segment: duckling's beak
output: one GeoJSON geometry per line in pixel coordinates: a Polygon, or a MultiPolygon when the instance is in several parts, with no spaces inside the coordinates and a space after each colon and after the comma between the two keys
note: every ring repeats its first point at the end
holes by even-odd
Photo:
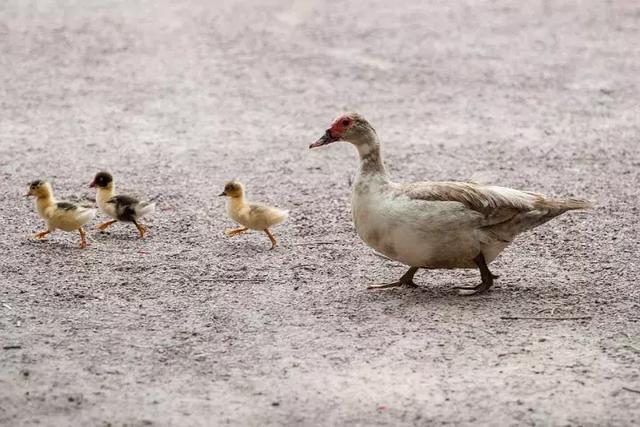
{"type": "Polygon", "coordinates": [[[89,185],[90,188],[95,188],[96,186],[96,182],[94,181],[96,180],[92,181],[89,185]]]}
{"type": "Polygon", "coordinates": [[[28,194],[24,194],[24,197],[30,197],[31,196],[31,192],[26,193],[28,194]]]}
{"type": "Polygon", "coordinates": [[[334,137],[331,132],[331,129],[327,129],[324,135],[314,143],[309,146],[310,149],[315,148],[335,142],[340,140],[340,138],[338,137],[334,137]]]}
{"type": "Polygon", "coordinates": [[[224,196],[226,196],[227,195],[225,191],[224,191],[219,194],[218,195],[219,197],[224,196]]]}

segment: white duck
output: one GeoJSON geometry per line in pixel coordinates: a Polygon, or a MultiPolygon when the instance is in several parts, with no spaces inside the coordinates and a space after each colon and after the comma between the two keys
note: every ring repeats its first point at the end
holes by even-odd
{"type": "Polygon", "coordinates": [[[352,213],[356,231],[362,240],[375,250],[411,268],[396,282],[368,287],[377,289],[401,286],[414,286],[413,277],[418,269],[461,268],[479,268],[482,280],[479,285],[471,287],[457,287],[465,296],[488,291],[496,277],[491,273],[488,266],[513,240],[518,234],[536,227],[569,210],[590,208],[591,204],[586,200],[549,198],[541,194],[502,187],[465,182],[422,182],[406,184],[395,183],[390,180],[383,164],[378,136],[372,126],[360,115],[352,113],[339,117],[318,141],[310,145],[310,149],[339,141],[351,142],[359,152],[360,167],[352,192],[352,213]]]}
{"type": "Polygon", "coordinates": [[[151,213],[155,210],[155,204],[139,200],[133,197],[126,195],[116,195],[115,190],[115,185],[111,174],[103,171],[96,174],[93,181],[90,183],[90,187],[97,187],[96,201],[101,211],[114,219],[102,223],[97,226],[99,230],[103,231],[111,225],[119,221],[133,223],[137,229],[141,238],[146,234],[146,227],[139,223],[139,219],[144,216],[151,213]]]}
{"type": "Polygon", "coordinates": [[[35,238],[39,239],[43,238],[57,229],[60,229],[68,232],[77,230],[80,234],[80,248],[85,248],[87,245],[84,231],[82,227],[92,219],[96,213],[95,209],[88,209],[69,202],[58,202],[54,199],[51,185],[47,182],[41,180],[37,180],[30,183],[28,192],[25,196],[32,196],[36,197],[36,207],[38,214],[47,222],[47,230],[36,234],[35,238]]]}

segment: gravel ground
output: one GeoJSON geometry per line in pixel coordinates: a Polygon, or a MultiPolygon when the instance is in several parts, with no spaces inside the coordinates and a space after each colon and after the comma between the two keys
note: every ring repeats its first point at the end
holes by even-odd
{"type": "Polygon", "coordinates": [[[406,0],[401,7],[387,1],[279,1],[233,2],[8,0],[0,3],[0,251],[0,425],[437,425],[639,425],[640,413],[640,367],[640,324],[638,187],[640,183],[640,5],[634,1],[483,1],[465,2],[406,0]],[[384,141],[387,165],[396,180],[485,178],[506,186],[595,200],[595,210],[567,214],[523,236],[491,265],[501,277],[488,295],[460,298],[452,286],[476,284],[476,271],[431,271],[416,275],[421,288],[369,293],[365,285],[397,279],[404,267],[375,256],[355,235],[350,218],[349,179],[355,168],[355,152],[346,143],[311,152],[307,149],[340,111],[359,111],[373,123],[384,141]],[[99,169],[112,170],[121,190],[157,200],[159,210],[148,219],[149,237],[139,241],[132,226],[118,224],[102,235],[91,225],[89,248],[80,251],[76,235],[58,232],[40,243],[30,237],[44,227],[30,201],[21,197],[30,179],[47,178],[60,198],[92,204],[95,193],[86,186],[99,169]],[[292,210],[290,221],[275,230],[282,244],[274,252],[261,232],[229,240],[221,232],[232,224],[224,215],[223,200],[215,197],[227,178],[242,179],[251,197],[292,210]],[[501,316],[592,316],[585,320],[504,320],[501,316]]]}

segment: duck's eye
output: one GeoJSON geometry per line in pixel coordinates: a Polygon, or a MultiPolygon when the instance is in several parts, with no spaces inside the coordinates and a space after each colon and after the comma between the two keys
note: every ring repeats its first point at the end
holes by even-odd
{"type": "Polygon", "coordinates": [[[346,127],[350,125],[350,120],[346,119],[345,118],[342,122],[342,124],[345,128],[346,127]]]}

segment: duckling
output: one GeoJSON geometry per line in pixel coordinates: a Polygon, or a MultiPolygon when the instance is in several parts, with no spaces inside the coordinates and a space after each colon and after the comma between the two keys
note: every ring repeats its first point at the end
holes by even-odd
{"type": "Polygon", "coordinates": [[[388,284],[369,286],[370,290],[402,286],[416,286],[412,279],[418,269],[459,268],[476,268],[480,270],[482,282],[474,287],[457,287],[462,295],[471,295],[487,291],[497,277],[489,270],[488,265],[521,233],[534,228],[570,210],[591,208],[591,203],[587,200],[567,198],[551,198],[538,193],[470,182],[421,182],[404,184],[391,182],[383,163],[378,135],[369,122],[355,112],[339,117],[310,148],[320,147],[337,141],[347,141],[356,147],[360,158],[360,167],[352,192],[352,215],[357,234],[370,247],[389,258],[407,265],[409,269],[398,281],[388,284]]]}
{"type": "Polygon", "coordinates": [[[268,228],[283,222],[288,216],[288,212],[277,208],[258,203],[250,202],[246,201],[244,193],[244,186],[238,181],[233,180],[225,183],[224,191],[219,196],[228,196],[227,211],[230,217],[242,226],[238,228],[225,230],[225,233],[229,238],[243,233],[250,229],[264,231],[269,238],[272,244],[270,250],[274,249],[277,245],[277,240],[268,228]]]}
{"type": "Polygon", "coordinates": [[[96,209],[88,209],[72,203],[66,202],[58,202],[54,199],[51,184],[42,180],[35,180],[29,184],[29,188],[25,197],[33,196],[36,197],[36,207],[38,214],[47,222],[47,230],[35,234],[34,238],[41,239],[57,229],[60,229],[68,232],[76,230],[80,232],[80,248],[85,248],[87,245],[85,233],[82,227],[92,219],[93,219],[96,213],[96,209]]]}
{"type": "Polygon", "coordinates": [[[91,188],[97,188],[97,192],[96,201],[101,211],[114,219],[102,223],[97,226],[99,230],[103,231],[113,224],[119,221],[124,222],[130,222],[135,225],[141,238],[143,238],[148,229],[138,222],[139,219],[155,210],[155,204],[139,200],[133,197],[126,195],[116,195],[114,182],[111,174],[103,171],[96,174],[90,185],[91,188]]]}

